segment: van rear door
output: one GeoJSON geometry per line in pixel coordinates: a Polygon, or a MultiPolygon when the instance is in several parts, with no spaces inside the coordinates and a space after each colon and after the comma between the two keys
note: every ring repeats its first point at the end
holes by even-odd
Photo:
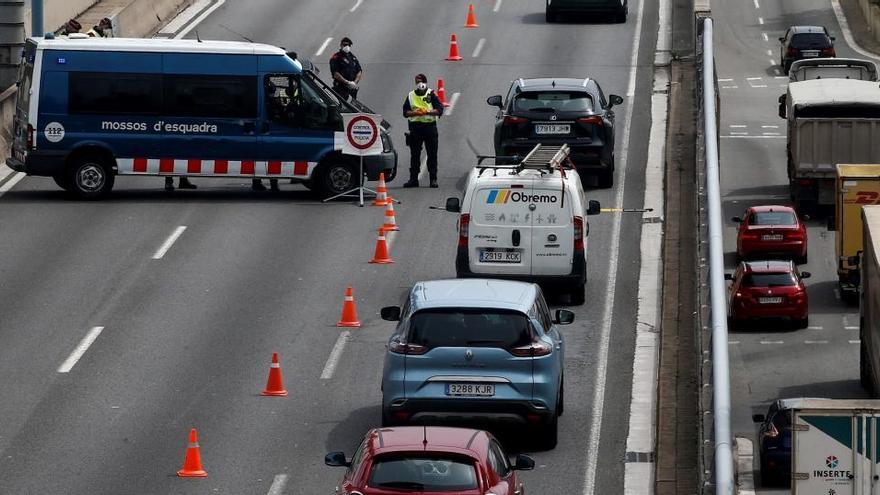
{"type": "Polygon", "coordinates": [[[27,155],[29,142],[33,144],[35,122],[31,123],[29,119],[32,93],[32,88],[34,81],[34,66],[36,57],[37,45],[32,39],[28,39],[25,44],[19,69],[19,73],[17,82],[16,109],[13,121],[13,158],[23,163],[27,155]]]}
{"type": "Polygon", "coordinates": [[[564,192],[562,180],[545,180],[534,183],[530,204],[535,206],[532,216],[532,275],[565,275],[571,273],[573,260],[574,236],[572,199],[570,193],[564,192]]]}
{"type": "Polygon", "coordinates": [[[529,177],[517,178],[515,183],[499,187],[488,184],[478,186],[472,200],[468,233],[468,249],[469,267],[472,272],[478,274],[509,275],[530,275],[532,262],[531,251],[532,236],[530,234],[531,213],[528,207],[529,203],[522,200],[531,194],[533,179],[529,177]]]}

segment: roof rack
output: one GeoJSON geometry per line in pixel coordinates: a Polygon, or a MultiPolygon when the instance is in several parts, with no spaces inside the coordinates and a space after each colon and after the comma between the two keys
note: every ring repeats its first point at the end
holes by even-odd
{"type": "Polygon", "coordinates": [[[560,169],[564,169],[570,153],[570,149],[567,143],[559,146],[544,146],[537,144],[526,156],[521,159],[518,155],[510,156],[490,156],[478,155],[478,166],[481,175],[487,169],[507,169],[513,171],[516,175],[525,169],[551,172],[560,169]],[[501,164],[483,165],[482,161],[490,158],[508,160],[515,162],[511,164],[501,164]]]}

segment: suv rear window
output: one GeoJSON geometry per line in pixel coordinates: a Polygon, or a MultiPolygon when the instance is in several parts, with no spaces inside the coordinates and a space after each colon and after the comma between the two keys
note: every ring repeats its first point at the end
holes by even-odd
{"type": "Polygon", "coordinates": [[[794,214],[790,212],[758,212],[752,214],[749,220],[749,225],[796,225],[796,220],[794,214]]]}
{"type": "Polygon", "coordinates": [[[422,492],[455,492],[478,489],[476,471],[472,461],[465,458],[408,455],[406,456],[394,455],[392,456],[379,456],[373,462],[368,482],[368,486],[375,488],[381,488],[395,490],[416,490],[422,492]]]}
{"type": "Polygon", "coordinates": [[[792,273],[753,273],[746,276],[743,282],[744,286],[755,287],[766,287],[789,286],[796,285],[797,283],[792,273]]]}
{"type": "Polygon", "coordinates": [[[562,112],[593,112],[593,105],[592,98],[589,93],[583,92],[555,91],[543,91],[541,92],[524,92],[517,95],[514,100],[514,111],[522,111],[529,112],[533,111],[562,112]]]}
{"type": "Polygon", "coordinates": [[[798,49],[819,48],[831,47],[831,41],[826,34],[819,33],[800,33],[792,35],[791,46],[798,49]]]}
{"type": "Polygon", "coordinates": [[[533,341],[533,333],[529,319],[526,315],[519,312],[479,308],[444,308],[418,311],[411,318],[409,323],[408,338],[409,343],[420,345],[430,349],[440,347],[494,347],[508,349],[528,345],[533,341]]]}

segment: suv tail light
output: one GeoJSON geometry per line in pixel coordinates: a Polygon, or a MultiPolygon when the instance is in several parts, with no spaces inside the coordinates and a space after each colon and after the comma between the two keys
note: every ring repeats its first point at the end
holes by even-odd
{"type": "Polygon", "coordinates": [[[574,238],[574,251],[582,251],[585,249],[584,240],[584,222],[583,217],[577,216],[573,216],[574,238]]]}
{"type": "Polygon", "coordinates": [[[467,247],[468,245],[469,224],[470,214],[461,214],[459,221],[459,238],[458,247],[467,247]]]}
{"type": "Polygon", "coordinates": [[[34,147],[34,129],[32,125],[28,123],[27,128],[27,134],[26,138],[27,148],[28,150],[32,150],[34,147]]]}
{"type": "Polygon", "coordinates": [[[604,126],[604,122],[601,116],[592,116],[588,117],[577,118],[577,121],[582,124],[590,124],[600,126],[604,126]]]}
{"type": "Polygon", "coordinates": [[[831,57],[835,57],[835,51],[833,47],[828,47],[830,48],[825,48],[821,50],[821,54],[825,56],[831,57]]]}
{"type": "Polygon", "coordinates": [[[424,346],[402,342],[398,339],[394,339],[389,342],[388,347],[389,351],[397,354],[412,355],[419,355],[424,354],[429,350],[424,346]]]}
{"type": "Polygon", "coordinates": [[[532,357],[549,355],[552,351],[552,345],[543,341],[539,340],[528,345],[516,347],[509,350],[512,355],[519,357],[532,357]]]}
{"type": "Polygon", "coordinates": [[[787,50],[786,56],[793,57],[797,55],[797,50],[793,47],[789,46],[787,50]]]}
{"type": "Polygon", "coordinates": [[[503,124],[506,125],[518,125],[523,124],[528,122],[528,119],[521,117],[509,115],[504,117],[503,124]]]}
{"type": "Polygon", "coordinates": [[[775,425],[771,424],[770,423],[770,428],[762,434],[766,438],[776,438],[779,436],[779,432],[775,425]]]}

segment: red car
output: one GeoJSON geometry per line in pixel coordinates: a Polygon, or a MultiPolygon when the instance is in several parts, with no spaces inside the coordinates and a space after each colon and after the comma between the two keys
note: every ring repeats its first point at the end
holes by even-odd
{"type": "Polygon", "coordinates": [[[453,493],[460,495],[483,495],[489,493],[497,495],[520,495],[525,493],[523,485],[517,478],[517,471],[534,469],[534,462],[529,456],[521,454],[517,456],[515,465],[511,465],[508,457],[497,440],[485,431],[463,428],[420,426],[371,429],[351,458],[347,461],[344,452],[333,452],[326,455],[325,462],[328,466],[340,466],[348,468],[344,477],[335,490],[337,495],[383,495],[453,493]]]}
{"type": "Polygon", "coordinates": [[[790,320],[796,328],[805,328],[809,325],[808,314],[808,301],[807,292],[803,280],[810,277],[810,272],[799,272],[795,264],[788,260],[759,261],[741,262],[733,274],[725,274],[725,278],[733,281],[730,290],[728,314],[732,328],[747,320],[756,319],[773,319],[777,318],[790,320]]]}
{"type": "Polygon", "coordinates": [[[748,208],[743,217],[735,217],[731,220],[739,223],[737,238],[737,254],[740,259],[752,259],[756,257],[763,258],[781,256],[794,259],[796,263],[803,264],[807,262],[807,230],[793,208],[787,206],[771,205],[769,206],[756,206],[748,208]]]}

